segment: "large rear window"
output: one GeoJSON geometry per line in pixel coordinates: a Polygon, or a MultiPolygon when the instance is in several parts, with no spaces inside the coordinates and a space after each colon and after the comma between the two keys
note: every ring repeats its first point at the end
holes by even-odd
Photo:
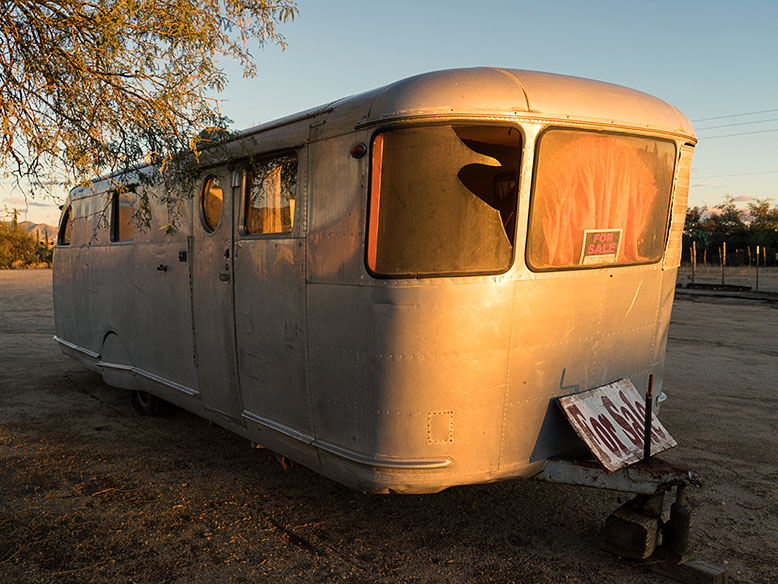
{"type": "Polygon", "coordinates": [[[521,135],[515,127],[499,126],[464,126],[446,125],[396,129],[377,134],[373,141],[367,255],[367,267],[376,275],[395,277],[411,277],[504,272],[510,267],[513,257],[518,176],[521,153],[521,135]]]}
{"type": "Polygon", "coordinates": [[[572,130],[552,129],[541,135],[537,151],[535,181],[531,204],[527,257],[530,268],[536,271],[650,263],[660,260],[664,249],[675,157],[675,146],[671,141],[625,135],[572,130]]]}

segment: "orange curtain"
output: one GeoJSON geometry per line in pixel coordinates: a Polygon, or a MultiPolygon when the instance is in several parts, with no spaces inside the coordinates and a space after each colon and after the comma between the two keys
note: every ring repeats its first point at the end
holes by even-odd
{"type": "Polygon", "coordinates": [[[282,213],[283,198],[281,176],[282,166],[277,166],[266,170],[260,169],[253,175],[251,189],[251,204],[248,210],[248,219],[247,226],[249,233],[261,234],[266,233],[284,233],[284,227],[282,213]]]}
{"type": "Polygon", "coordinates": [[[284,231],[281,212],[283,206],[281,175],[282,168],[280,165],[273,168],[267,172],[263,181],[263,188],[265,195],[265,204],[262,211],[263,215],[263,233],[279,233],[284,231]]]}
{"type": "Polygon", "coordinates": [[[539,213],[544,237],[542,264],[548,266],[566,266],[579,264],[585,229],[622,229],[621,247],[617,263],[641,262],[647,259],[639,255],[638,243],[649,219],[649,214],[657,195],[654,176],[633,146],[617,136],[584,135],[576,137],[547,156],[543,157],[541,145],[540,171],[535,196],[535,212],[539,213]]]}

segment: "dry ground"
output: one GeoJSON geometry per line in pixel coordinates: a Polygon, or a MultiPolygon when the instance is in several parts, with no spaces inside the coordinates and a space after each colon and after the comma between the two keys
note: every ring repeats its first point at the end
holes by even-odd
{"type": "MultiPolygon", "coordinates": [[[[518,481],[457,488],[427,496],[369,496],[347,489],[297,465],[285,472],[269,451],[251,449],[245,440],[178,409],[166,418],[144,418],[132,410],[128,393],[104,385],[99,377],[63,356],[52,341],[51,271],[0,272],[0,582],[122,582],[462,582],[668,582],[637,563],[625,561],[599,550],[593,543],[606,517],[619,504],[619,495],[591,489],[518,481]]],[[[665,389],[670,397],[659,416],[681,445],[665,458],[694,467],[707,482],[690,493],[695,514],[693,542],[698,558],[728,565],[733,582],[778,582],[778,313],[776,304],[682,296],[676,303],[670,335],[665,389]]]]}

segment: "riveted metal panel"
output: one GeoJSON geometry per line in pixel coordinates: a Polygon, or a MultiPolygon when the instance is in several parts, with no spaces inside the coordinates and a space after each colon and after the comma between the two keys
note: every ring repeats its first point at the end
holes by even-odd
{"type": "MultiPolygon", "coordinates": [[[[74,230],[70,246],[61,246],[56,249],[57,258],[54,268],[54,294],[57,335],[77,346],[99,355],[104,362],[138,366],[143,372],[161,377],[186,387],[195,387],[192,348],[188,265],[178,261],[178,251],[186,248],[186,231],[169,234],[137,230],[134,242],[110,243],[108,236],[108,216],[104,216],[110,199],[107,190],[97,194],[85,188],[73,196],[74,230]]],[[[163,207],[152,199],[154,221],[164,221],[167,216],[163,207]]],[[[190,215],[186,211],[182,217],[185,226],[190,215]]],[[[158,226],[153,222],[152,227],[159,232],[158,226]]]]}
{"type": "Polygon", "coordinates": [[[504,391],[513,283],[507,281],[471,284],[450,282],[434,286],[377,287],[309,285],[310,363],[318,439],[351,451],[410,459],[424,459],[447,455],[455,459],[453,474],[486,473],[497,468],[502,405],[504,391]],[[451,440],[429,440],[429,416],[442,411],[452,420],[451,440]]]}
{"type": "Polygon", "coordinates": [[[313,282],[323,282],[353,284],[365,279],[363,248],[365,224],[364,216],[367,199],[367,179],[369,155],[355,160],[348,152],[354,143],[368,141],[368,131],[361,131],[353,134],[312,143],[309,147],[310,189],[310,227],[308,233],[308,281],[313,282]]]}
{"type": "Polygon", "coordinates": [[[561,454],[556,434],[566,429],[554,410],[553,398],[597,387],[621,377],[629,377],[639,384],[659,367],[653,348],[656,341],[662,271],[656,266],[645,266],[538,275],[533,281],[517,283],[515,291],[511,353],[507,390],[501,464],[512,465],[522,460],[543,458],[561,454]]]}

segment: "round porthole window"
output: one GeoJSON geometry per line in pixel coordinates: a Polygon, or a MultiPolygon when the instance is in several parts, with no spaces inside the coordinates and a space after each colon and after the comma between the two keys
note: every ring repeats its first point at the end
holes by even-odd
{"type": "Polygon", "coordinates": [[[223,210],[223,192],[220,180],[216,177],[211,176],[206,180],[202,191],[201,198],[202,218],[205,229],[209,232],[213,232],[218,228],[221,221],[223,210]]]}

